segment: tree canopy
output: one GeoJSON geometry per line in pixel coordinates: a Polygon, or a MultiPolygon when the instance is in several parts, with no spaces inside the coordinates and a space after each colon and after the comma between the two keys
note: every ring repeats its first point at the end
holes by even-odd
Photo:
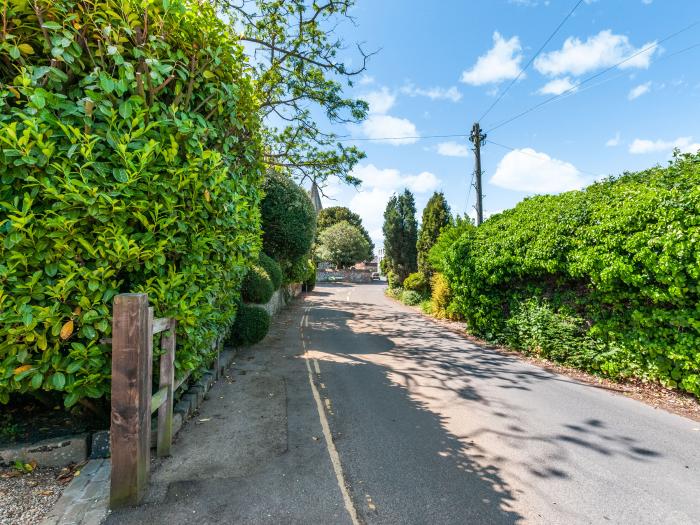
{"type": "Polygon", "coordinates": [[[427,279],[431,275],[433,270],[430,264],[428,256],[430,250],[437,240],[442,230],[452,222],[449,206],[442,192],[435,192],[431,197],[423,211],[420,231],[418,236],[417,247],[418,269],[427,279]]]}
{"type": "Polygon", "coordinates": [[[344,87],[353,85],[353,78],[362,73],[371,54],[356,45],[359,60],[354,60],[355,67],[349,67],[337,56],[348,47],[335,33],[334,28],[344,21],[352,21],[349,12],[355,0],[329,0],[319,3],[299,0],[211,0],[231,23],[251,54],[252,73],[258,87],[260,115],[266,125],[265,144],[265,160],[270,166],[287,169],[298,182],[316,181],[322,189],[324,181],[333,175],[348,183],[356,186],[360,181],[350,174],[351,169],[365,154],[354,146],[348,146],[339,141],[337,135],[320,124],[319,115],[324,115],[328,124],[358,123],[366,118],[368,107],[365,101],[346,97],[344,87]]]}
{"type": "Polygon", "coordinates": [[[369,246],[370,258],[374,252],[374,244],[366,229],[363,226],[361,217],[347,208],[348,207],[336,206],[322,209],[317,216],[317,236],[323,230],[340,222],[345,221],[358,228],[368,242],[369,246]]]}
{"type": "Polygon", "coordinates": [[[369,248],[369,244],[360,230],[355,226],[346,221],[342,221],[323,230],[319,236],[319,243],[317,249],[317,254],[318,258],[324,261],[330,262],[338,268],[345,268],[351,266],[359,261],[368,260],[371,256],[371,252],[369,248]]]}
{"type": "Polygon", "coordinates": [[[392,196],[388,203],[384,213],[384,223],[383,227],[385,256],[389,270],[395,272],[402,282],[409,274],[417,271],[417,230],[416,211],[414,195],[406,188],[402,194],[392,196]]]}

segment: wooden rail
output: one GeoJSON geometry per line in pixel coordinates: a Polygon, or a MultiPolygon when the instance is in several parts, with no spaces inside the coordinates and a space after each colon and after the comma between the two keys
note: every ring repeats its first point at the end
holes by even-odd
{"type": "Polygon", "coordinates": [[[147,487],[150,471],[150,440],[152,415],[157,409],[157,455],[161,457],[170,455],[172,440],[174,393],[184,379],[176,387],[174,376],[174,365],[176,342],[176,320],[171,318],[154,318],[153,308],[149,307],[147,294],[121,294],[114,297],[112,340],[112,387],[110,435],[111,467],[110,508],[139,504],[147,487]],[[161,354],[160,360],[159,389],[152,395],[153,336],[160,333],[161,354]]]}

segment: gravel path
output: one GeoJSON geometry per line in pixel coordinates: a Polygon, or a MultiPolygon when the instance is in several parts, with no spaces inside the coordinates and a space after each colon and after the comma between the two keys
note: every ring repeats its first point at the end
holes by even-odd
{"type": "Polygon", "coordinates": [[[63,491],[66,475],[70,475],[68,469],[52,468],[36,468],[32,473],[22,474],[11,468],[0,468],[0,525],[31,525],[39,523],[56,502],[63,491]]]}

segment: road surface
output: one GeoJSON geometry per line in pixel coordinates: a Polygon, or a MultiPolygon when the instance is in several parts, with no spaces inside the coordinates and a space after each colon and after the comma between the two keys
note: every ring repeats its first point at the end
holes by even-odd
{"type": "Polygon", "coordinates": [[[407,307],[385,297],[383,283],[362,285],[324,284],[276,318],[270,334],[261,344],[243,351],[227,379],[216,384],[197,417],[184,428],[173,447],[173,457],[156,464],[146,505],[111,514],[108,524],[263,523],[337,524],[700,524],[700,423],[658,410],[634,400],[544,370],[509,355],[475,345],[407,307]]]}

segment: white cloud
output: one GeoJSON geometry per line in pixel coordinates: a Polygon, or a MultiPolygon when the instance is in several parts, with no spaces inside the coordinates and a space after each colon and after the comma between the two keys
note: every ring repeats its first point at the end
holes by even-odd
{"type": "Polygon", "coordinates": [[[639,85],[630,90],[628,97],[629,100],[633,100],[649,92],[651,88],[651,83],[650,81],[639,85]]]}
{"type": "Polygon", "coordinates": [[[543,95],[560,95],[570,90],[573,92],[577,90],[574,84],[569,77],[565,77],[552,80],[539,89],[538,92],[543,95]]]}
{"type": "Polygon", "coordinates": [[[373,114],[386,114],[393,106],[396,100],[395,96],[387,87],[383,87],[379,90],[372,91],[360,97],[369,104],[369,111],[373,114]]]}
{"type": "Polygon", "coordinates": [[[561,49],[543,54],[535,60],[535,68],[542,74],[553,76],[569,74],[578,76],[601,68],[610,67],[644,49],[652,47],[619,66],[621,69],[634,68],[648,69],[652,57],[657,49],[655,41],[647,43],[636,49],[630,42],[627,36],[614,34],[609,30],[604,30],[599,33],[590,37],[583,41],[576,37],[567,38],[561,49]]]}
{"type": "Polygon", "coordinates": [[[520,63],[523,57],[522,53],[522,49],[519,38],[515,36],[506,41],[498,32],[494,32],[493,37],[494,45],[487,53],[479,57],[475,65],[469,70],[463,72],[460,81],[472,85],[480,85],[492,83],[497,83],[506,80],[516,78],[520,71],[520,63]]]}
{"type": "Polygon", "coordinates": [[[372,164],[360,164],[353,169],[352,174],[363,181],[360,191],[354,194],[349,203],[349,208],[361,216],[363,223],[376,245],[381,245],[383,236],[382,232],[383,214],[391,195],[407,188],[417,195],[417,200],[438,188],[441,182],[432,172],[422,172],[416,175],[405,174],[396,169],[389,168],[381,169],[372,164]]]}
{"type": "Polygon", "coordinates": [[[636,139],[629,145],[629,152],[633,154],[644,154],[660,152],[669,152],[675,148],[679,149],[684,153],[696,153],[700,148],[700,143],[694,143],[691,136],[681,137],[671,141],[640,139],[636,139]]]}
{"type": "Polygon", "coordinates": [[[429,98],[432,100],[448,100],[454,102],[458,102],[462,97],[462,95],[458,89],[454,86],[447,88],[434,87],[426,89],[417,87],[412,84],[408,84],[401,87],[401,92],[411,97],[422,96],[429,98]]]}
{"type": "Polygon", "coordinates": [[[609,139],[605,144],[606,147],[615,147],[619,145],[620,143],[620,132],[618,131],[615,136],[609,139]]]}
{"type": "Polygon", "coordinates": [[[389,138],[386,142],[394,145],[411,144],[416,142],[418,133],[416,127],[410,120],[381,114],[371,114],[360,126],[361,130],[368,139],[389,138]]]}
{"type": "Polygon", "coordinates": [[[358,83],[361,85],[369,85],[374,83],[375,81],[374,77],[370,76],[366,74],[363,74],[358,83]]]}
{"type": "Polygon", "coordinates": [[[508,152],[500,161],[490,183],[500,187],[512,190],[534,193],[555,193],[582,188],[586,182],[576,167],[567,162],[552,158],[544,153],[537,152],[529,147],[508,152]]]}
{"type": "Polygon", "coordinates": [[[437,146],[437,152],[439,155],[451,157],[469,157],[469,149],[466,144],[462,144],[452,141],[440,143],[437,146]]]}

